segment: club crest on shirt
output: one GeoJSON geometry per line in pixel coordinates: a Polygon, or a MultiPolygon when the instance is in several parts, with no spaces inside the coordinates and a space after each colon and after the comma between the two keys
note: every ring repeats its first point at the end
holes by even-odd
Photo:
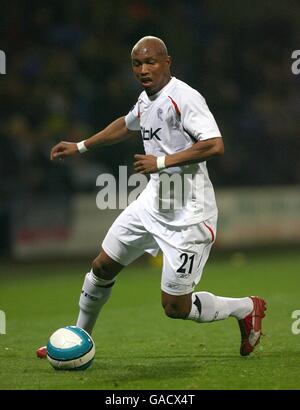
{"type": "Polygon", "coordinates": [[[159,118],[162,122],[163,121],[162,114],[163,114],[163,110],[160,108],[158,108],[157,110],[157,114],[158,120],[159,118]]]}

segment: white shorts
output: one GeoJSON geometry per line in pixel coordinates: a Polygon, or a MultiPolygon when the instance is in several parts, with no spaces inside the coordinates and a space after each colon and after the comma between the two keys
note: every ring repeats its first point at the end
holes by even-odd
{"type": "Polygon", "coordinates": [[[108,232],[102,244],[104,251],[114,260],[125,267],[146,252],[148,252],[155,257],[161,248],[163,255],[163,268],[161,282],[161,289],[165,292],[172,295],[183,295],[191,293],[200,280],[204,266],[209,256],[210,250],[216,236],[217,215],[205,221],[192,225],[184,227],[175,227],[161,223],[157,220],[143,208],[141,202],[137,200],[129,205],[118,217],[114,222],[108,232]]]}

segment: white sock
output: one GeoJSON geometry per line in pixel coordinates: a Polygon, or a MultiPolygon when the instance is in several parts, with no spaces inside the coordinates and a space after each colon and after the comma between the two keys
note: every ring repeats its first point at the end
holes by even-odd
{"type": "Polygon", "coordinates": [[[229,298],[216,296],[211,293],[207,292],[197,292],[192,294],[192,306],[191,311],[187,319],[193,320],[199,322],[209,322],[213,321],[222,320],[230,316],[237,318],[239,320],[250,314],[253,309],[253,303],[250,297],[240,298],[229,298]]]}
{"type": "Polygon", "coordinates": [[[104,304],[106,303],[110,296],[114,282],[114,280],[107,280],[101,279],[94,275],[92,271],[86,274],[80,298],[79,303],[80,310],[76,325],[77,326],[82,328],[91,334],[94,326],[98,317],[100,311],[104,304]]]}

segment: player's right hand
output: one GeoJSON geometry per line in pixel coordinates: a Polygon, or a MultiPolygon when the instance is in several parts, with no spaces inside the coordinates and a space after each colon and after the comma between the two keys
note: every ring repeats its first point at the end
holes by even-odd
{"type": "Polygon", "coordinates": [[[71,156],[78,153],[79,152],[76,143],[75,143],[63,141],[58,144],[52,148],[50,156],[51,161],[52,160],[59,159],[63,159],[68,156],[71,156]]]}

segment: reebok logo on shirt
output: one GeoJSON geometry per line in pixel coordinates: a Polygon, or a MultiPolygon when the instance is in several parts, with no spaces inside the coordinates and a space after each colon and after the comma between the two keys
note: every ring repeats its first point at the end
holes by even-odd
{"type": "Polygon", "coordinates": [[[156,138],[160,141],[161,141],[160,136],[159,138],[158,133],[161,129],[162,128],[158,128],[154,131],[151,126],[150,130],[148,130],[145,128],[141,127],[141,132],[143,140],[150,140],[155,137],[156,138]]]}

